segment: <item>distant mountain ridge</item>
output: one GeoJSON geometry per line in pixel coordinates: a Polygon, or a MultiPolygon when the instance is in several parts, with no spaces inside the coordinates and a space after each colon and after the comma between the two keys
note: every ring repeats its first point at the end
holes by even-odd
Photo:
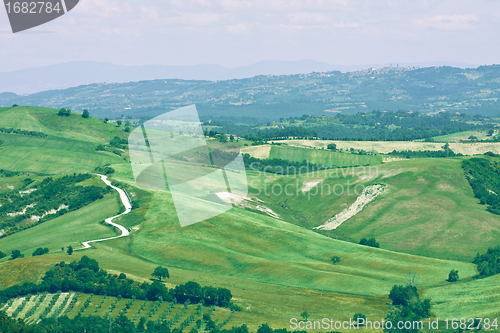
{"type": "Polygon", "coordinates": [[[92,116],[103,119],[125,116],[138,117],[154,117],[171,110],[196,103],[200,116],[204,119],[222,117],[233,122],[250,121],[264,122],[303,115],[333,115],[340,112],[349,114],[374,110],[387,111],[403,110],[431,114],[446,112],[489,115],[500,115],[500,64],[469,69],[464,69],[446,66],[440,67],[389,67],[344,73],[336,71],[289,75],[262,75],[249,78],[217,81],[168,79],[120,83],[98,83],[57,90],[51,90],[22,96],[11,93],[0,93],[0,106],[22,105],[67,108],[80,112],[88,108],[92,116]]]}
{"type": "MultiPolygon", "coordinates": [[[[390,66],[390,64],[355,65],[351,66],[335,65],[310,60],[290,61],[268,60],[249,65],[230,69],[219,65],[207,64],[188,66],[168,66],[156,65],[128,66],[116,65],[104,62],[80,61],[71,62],[49,66],[19,70],[8,72],[0,72],[0,92],[10,92],[24,95],[48,90],[61,89],[96,83],[119,83],[148,80],[164,79],[203,80],[212,81],[249,78],[260,75],[281,75],[304,74],[315,72],[322,72],[337,71],[346,72],[390,66]]],[[[451,62],[431,62],[433,63],[399,64],[399,66],[416,66],[424,67],[445,65],[462,68],[477,67],[474,65],[451,62]]],[[[398,66],[395,62],[394,67],[398,66]]]]}

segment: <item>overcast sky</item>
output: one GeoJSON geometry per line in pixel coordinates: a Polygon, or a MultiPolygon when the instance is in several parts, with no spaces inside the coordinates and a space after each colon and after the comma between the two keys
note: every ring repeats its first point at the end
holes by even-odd
{"type": "Polygon", "coordinates": [[[493,0],[242,0],[82,0],[71,12],[51,22],[24,32],[12,34],[5,9],[0,7],[0,72],[80,60],[104,61],[124,65],[158,64],[169,65],[219,64],[228,67],[242,66],[269,59],[292,60],[310,59],[331,64],[350,65],[388,63],[412,63],[434,61],[452,61],[473,64],[485,64],[500,63],[500,1],[493,0]]]}

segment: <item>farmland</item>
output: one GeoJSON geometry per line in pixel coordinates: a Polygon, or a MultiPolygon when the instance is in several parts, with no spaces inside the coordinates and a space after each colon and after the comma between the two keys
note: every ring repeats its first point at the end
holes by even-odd
{"type": "MultiPolygon", "coordinates": [[[[65,316],[71,319],[78,315],[85,316],[97,316],[114,319],[120,315],[124,315],[136,325],[144,317],[146,321],[167,321],[171,328],[178,328],[185,332],[189,332],[200,318],[202,309],[199,305],[179,304],[159,301],[155,302],[94,295],[89,294],[69,292],[63,293],[30,295],[9,300],[6,304],[0,305],[0,311],[5,311],[9,316],[23,320],[28,323],[36,323],[42,318],[55,318],[65,316]]],[[[209,315],[219,329],[231,324],[231,320],[234,314],[228,309],[212,306],[204,309],[205,318],[209,315]]]]}
{"type": "Polygon", "coordinates": [[[321,165],[329,167],[334,166],[339,167],[380,164],[382,160],[380,156],[373,156],[361,155],[347,154],[322,150],[297,149],[292,147],[280,146],[272,146],[268,158],[272,159],[275,158],[297,162],[308,161],[309,163],[321,165]]]}
{"type": "MultiPolygon", "coordinates": [[[[343,141],[321,140],[287,140],[285,141],[274,141],[279,143],[283,143],[289,146],[294,147],[320,149],[326,149],[328,144],[335,143],[338,149],[348,150],[353,147],[356,150],[364,150],[368,152],[375,152],[381,154],[387,154],[394,150],[398,151],[405,150],[442,150],[443,142],[397,141],[343,141]]],[[[479,142],[465,143],[458,143],[450,140],[450,148],[456,153],[460,153],[464,155],[470,155],[483,154],[489,151],[496,153],[500,153],[500,143],[483,143],[479,142]]]]}
{"type": "MultiPolygon", "coordinates": [[[[0,193],[20,192],[28,175],[37,182],[47,176],[56,178],[70,172],[92,172],[96,166],[109,165],[115,172],[109,176],[116,186],[128,190],[134,205],[132,213],[116,218],[115,222],[132,229],[130,237],[94,244],[91,249],[69,253],[60,249],[71,245],[77,249],[81,241],[115,235],[113,229],[98,223],[121,210],[115,191],[80,209],[0,239],[0,250],[9,255],[0,260],[0,289],[26,282],[40,283],[45,272],[61,262],[81,259],[85,255],[97,260],[108,273],[123,274],[137,283],[151,282],[151,273],[160,265],[169,268],[170,278],[160,283],[170,288],[192,281],[208,286],[229,288],[240,311],[207,307],[204,311],[213,311],[212,317],[223,329],[246,324],[254,333],[263,322],[275,328],[289,328],[289,319],[307,311],[313,319],[331,318],[347,320],[360,311],[370,318],[384,318],[389,309],[387,296],[394,285],[404,285],[409,271],[420,277],[416,286],[420,294],[432,298],[432,318],[458,313],[455,303],[468,305],[461,315],[500,315],[500,304],[494,296],[497,276],[474,281],[476,266],[470,262],[477,252],[481,253],[499,242],[498,217],[478,203],[460,165],[468,156],[449,158],[424,158],[382,163],[382,155],[363,155],[317,149],[269,145],[246,147],[243,151],[265,158],[271,158],[342,167],[296,175],[283,175],[247,170],[249,186],[248,199],[275,212],[279,218],[272,217],[256,209],[239,206],[203,222],[180,228],[172,196],[168,190],[149,190],[136,187],[126,152],[121,155],[94,150],[98,144],[105,145],[116,136],[127,137],[117,125],[100,122],[88,126],[76,113],[66,118],[57,116],[57,110],[20,107],[17,112],[25,115],[25,123],[12,116],[13,108],[2,109],[1,126],[42,131],[47,137],[31,137],[15,134],[4,134],[0,148],[7,158],[0,161],[0,169],[14,171],[16,175],[0,176],[0,193]],[[383,193],[334,231],[312,230],[356,202],[362,188],[378,184],[384,185],[383,193]],[[358,245],[359,239],[377,238],[381,248],[358,245]],[[446,280],[451,269],[460,271],[460,282],[450,284],[446,280]],[[48,247],[49,253],[39,256],[30,256],[37,247],[48,247]],[[25,149],[24,154],[34,154],[33,160],[21,161],[18,149],[25,149]],[[19,250],[25,257],[8,260],[12,250],[19,250]],[[58,155],[48,149],[53,146],[64,152],[58,155]],[[274,191],[287,188],[293,194],[274,191]],[[342,187],[343,193],[327,192],[342,187]],[[491,306],[484,305],[483,297],[491,301],[491,306]],[[332,265],[332,255],[341,259],[332,265]]],[[[122,313],[136,324],[144,317],[154,321],[166,321],[188,333],[200,314],[198,304],[179,304],[70,292],[40,293],[10,299],[0,307],[10,315],[33,323],[42,318],[89,316],[93,315],[116,318],[122,313]]],[[[323,149],[330,141],[309,141],[287,140],[280,143],[313,145],[323,149]]],[[[81,185],[98,185],[100,180],[94,175],[81,185]]],[[[385,142],[382,146],[400,142],[385,142]]],[[[354,142],[333,141],[337,144],[354,142]]],[[[493,161],[498,157],[485,156],[493,161]]],[[[422,145],[430,143],[409,142],[422,145]]]]}

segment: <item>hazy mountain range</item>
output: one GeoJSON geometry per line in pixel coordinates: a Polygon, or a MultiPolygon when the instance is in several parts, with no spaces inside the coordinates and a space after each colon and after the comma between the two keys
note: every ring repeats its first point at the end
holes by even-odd
{"type": "Polygon", "coordinates": [[[138,117],[142,116],[153,117],[171,110],[195,103],[201,117],[223,117],[227,119],[250,118],[266,121],[305,115],[332,115],[339,112],[348,114],[375,110],[386,111],[408,110],[429,114],[444,112],[490,115],[498,115],[500,108],[500,64],[466,69],[446,66],[438,67],[389,67],[348,72],[335,71],[288,75],[261,75],[248,78],[216,81],[202,80],[160,79],[118,83],[96,83],[63,89],[45,91],[23,96],[6,92],[0,93],[0,106],[22,105],[67,108],[81,112],[87,108],[93,117],[104,119],[125,116],[138,117]]]}
{"type": "Polygon", "coordinates": [[[346,66],[328,64],[311,60],[291,61],[268,60],[259,62],[251,65],[234,68],[227,68],[219,65],[207,64],[188,66],[168,66],[156,65],[128,66],[116,65],[104,62],[84,61],[77,61],[43,67],[25,69],[7,72],[0,72],[0,92],[10,92],[23,95],[55,89],[62,89],[95,83],[120,83],[145,80],[166,79],[205,80],[211,81],[249,78],[259,75],[280,75],[303,74],[314,72],[325,72],[337,70],[343,72],[355,71],[370,68],[380,68],[390,66],[414,66],[425,67],[446,65],[461,68],[472,68],[478,66],[470,64],[451,62],[438,62],[403,64],[373,64],[346,66]]]}

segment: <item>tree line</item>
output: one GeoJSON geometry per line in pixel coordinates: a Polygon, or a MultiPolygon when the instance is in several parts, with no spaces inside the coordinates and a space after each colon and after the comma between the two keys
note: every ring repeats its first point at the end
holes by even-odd
{"type": "MultiPolygon", "coordinates": [[[[0,312],[0,327],[3,333],[52,333],[56,332],[73,333],[89,332],[90,333],[107,333],[111,331],[115,333],[183,333],[182,329],[178,327],[172,329],[168,321],[153,322],[152,320],[147,321],[143,316],[136,324],[124,315],[120,315],[112,320],[106,318],[95,316],[90,316],[86,317],[80,316],[70,319],[66,316],[59,317],[57,320],[53,318],[44,318],[35,325],[29,325],[22,321],[11,318],[4,312],[0,312]]],[[[204,332],[211,333],[250,333],[246,324],[239,326],[234,326],[229,329],[220,329],[216,321],[212,320],[210,314],[204,314],[203,319],[203,324],[204,332]]],[[[267,324],[263,324],[258,327],[257,333],[307,333],[307,331],[290,331],[286,329],[273,329],[267,324]]],[[[200,331],[202,323],[199,319],[188,333],[196,333],[200,331]]],[[[339,333],[337,332],[328,332],[331,333],[339,333]]]]}
{"type": "Polygon", "coordinates": [[[478,199],[480,204],[487,205],[487,210],[495,214],[500,215],[500,163],[495,160],[491,161],[484,158],[470,158],[462,162],[462,167],[464,170],[465,175],[474,193],[474,196],[478,199]]]}
{"type": "Polygon", "coordinates": [[[31,131],[23,130],[19,129],[7,128],[0,127],[0,133],[13,134],[24,135],[28,136],[41,137],[46,137],[49,136],[41,132],[31,131]]]}
{"type": "Polygon", "coordinates": [[[229,308],[233,310],[239,310],[238,306],[231,302],[232,296],[231,291],[225,288],[216,288],[209,286],[202,287],[198,283],[191,281],[169,289],[162,283],[158,281],[140,283],[127,278],[123,273],[119,275],[111,274],[100,268],[97,260],[84,256],[78,261],[74,261],[68,264],[63,261],[47,271],[39,284],[27,283],[12,286],[0,292],[0,304],[5,302],[9,299],[30,294],[46,292],[52,293],[73,291],[99,295],[103,295],[152,301],[164,301],[182,303],[198,303],[202,302],[208,306],[212,305],[229,308]]]}
{"type": "Polygon", "coordinates": [[[434,151],[428,150],[420,151],[422,150],[417,151],[407,150],[399,151],[393,150],[389,155],[402,157],[407,159],[414,158],[444,158],[451,157],[464,156],[460,153],[456,153],[450,148],[448,142],[442,148],[444,149],[434,151]]]}
{"type": "Polygon", "coordinates": [[[479,273],[479,277],[486,277],[500,273],[500,245],[495,247],[489,247],[485,254],[480,255],[478,252],[472,263],[477,264],[477,269],[479,273]]]}
{"type": "Polygon", "coordinates": [[[491,130],[492,125],[484,122],[480,119],[476,119],[476,124],[471,123],[469,118],[447,114],[441,114],[437,116],[430,116],[414,112],[399,111],[395,112],[386,112],[376,111],[349,115],[340,113],[334,116],[314,116],[304,115],[300,117],[293,117],[286,119],[282,119],[278,122],[268,123],[265,129],[260,128],[254,124],[248,125],[234,125],[231,120],[224,121],[222,119],[212,124],[218,125],[218,131],[235,134],[246,137],[250,140],[258,139],[269,140],[296,138],[307,139],[342,140],[369,141],[408,141],[420,139],[429,139],[436,136],[451,134],[464,131],[477,130],[491,130]]]}

